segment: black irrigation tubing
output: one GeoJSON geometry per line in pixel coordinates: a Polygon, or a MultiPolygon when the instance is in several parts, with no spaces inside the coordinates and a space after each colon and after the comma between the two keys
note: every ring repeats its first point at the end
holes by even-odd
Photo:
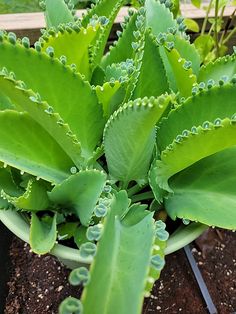
{"type": "Polygon", "coordinates": [[[196,280],[199,286],[199,288],[206,304],[209,312],[211,314],[216,314],[218,313],[216,308],[211,297],[207,287],[201,273],[193,255],[189,246],[190,245],[188,245],[184,247],[184,250],[187,257],[189,263],[194,274],[196,280]]]}

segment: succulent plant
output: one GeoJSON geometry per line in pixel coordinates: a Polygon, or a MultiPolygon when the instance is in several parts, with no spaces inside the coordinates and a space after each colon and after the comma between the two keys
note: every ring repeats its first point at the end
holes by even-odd
{"type": "Polygon", "coordinates": [[[38,254],[50,252],[58,241],[73,239],[80,249],[73,254],[82,265],[71,272],[70,281],[73,285],[85,284],[82,301],[72,298],[67,299],[61,304],[60,313],[140,313],[144,296],[148,296],[164,265],[164,256],[168,234],[162,214],[164,209],[173,220],[180,218],[204,229],[208,226],[217,226],[229,229],[236,229],[236,197],[234,188],[236,179],[235,149],[236,117],[235,98],[236,94],[235,55],[224,57],[201,68],[197,50],[189,41],[182,18],[174,19],[170,9],[169,1],[146,0],[144,6],[137,11],[131,11],[122,26],[123,31],[118,33],[119,39],[110,47],[110,51],[104,54],[108,38],[115,18],[124,1],[101,0],[80,19],[75,16],[72,3],[61,0],[47,0],[41,4],[45,9],[47,28],[32,49],[28,38],[17,39],[14,33],[0,32],[0,164],[1,213],[17,211],[30,223],[30,244],[33,251],[38,254]],[[89,271],[84,265],[92,263],[89,271]]]}

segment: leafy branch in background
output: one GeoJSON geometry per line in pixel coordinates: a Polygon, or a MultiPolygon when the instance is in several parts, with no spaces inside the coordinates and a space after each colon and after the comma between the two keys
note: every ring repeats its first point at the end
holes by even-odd
{"type": "MultiPolygon", "coordinates": [[[[36,12],[41,11],[40,5],[38,0],[19,0],[21,1],[13,0],[1,0],[0,3],[0,14],[11,13],[21,13],[36,12]]],[[[82,9],[86,8],[91,5],[91,3],[95,2],[96,1],[76,0],[72,0],[73,4],[76,5],[77,10],[78,9],[82,9]]]]}
{"type": "Polygon", "coordinates": [[[236,10],[233,11],[231,16],[225,21],[224,14],[225,10],[227,6],[234,6],[236,2],[231,0],[212,0],[208,3],[200,1],[192,1],[192,4],[198,8],[201,8],[205,10],[205,17],[200,31],[200,35],[195,39],[194,43],[199,52],[202,62],[206,64],[207,63],[214,60],[219,57],[225,55],[228,49],[227,45],[232,37],[236,32],[236,28],[235,17],[236,10]],[[209,24],[210,26],[209,30],[206,29],[209,24]]]}

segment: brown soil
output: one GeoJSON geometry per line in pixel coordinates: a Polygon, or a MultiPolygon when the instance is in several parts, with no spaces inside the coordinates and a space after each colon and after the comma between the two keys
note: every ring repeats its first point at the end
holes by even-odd
{"type": "MultiPolygon", "coordinates": [[[[5,314],[49,314],[58,313],[58,305],[64,298],[70,295],[77,297],[81,296],[78,288],[72,287],[67,283],[67,278],[69,273],[57,260],[50,256],[37,256],[31,253],[28,246],[19,240],[15,239],[12,244],[10,253],[12,262],[12,268],[10,282],[8,283],[9,289],[9,293],[6,301],[5,314]]],[[[236,311],[236,234],[231,232],[224,231],[218,232],[212,231],[208,235],[201,238],[193,249],[194,255],[197,261],[219,314],[231,314],[236,311]]],[[[143,309],[143,313],[166,313],[170,314],[179,313],[203,314],[208,313],[197,285],[183,250],[178,252],[167,257],[165,270],[162,273],[160,280],[155,285],[151,297],[145,300],[143,309]]]]}

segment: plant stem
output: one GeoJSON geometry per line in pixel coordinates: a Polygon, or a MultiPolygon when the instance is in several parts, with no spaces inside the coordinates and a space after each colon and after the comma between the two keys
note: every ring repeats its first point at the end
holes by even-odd
{"type": "Polygon", "coordinates": [[[148,185],[146,184],[141,186],[138,184],[137,184],[132,187],[133,188],[128,189],[128,196],[130,197],[137,193],[143,189],[148,185]]]}
{"type": "MultiPolygon", "coordinates": [[[[227,34],[227,32],[229,29],[231,24],[236,12],[236,9],[235,9],[232,14],[228,19],[225,26],[224,33],[223,31],[220,41],[221,46],[223,43],[224,45],[224,38],[227,34]]],[[[233,30],[234,32],[234,28],[231,30],[229,36],[233,30]]],[[[226,42],[228,41],[225,38],[226,42]]]]}
{"type": "Polygon", "coordinates": [[[127,182],[119,181],[119,182],[118,186],[120,190],[127,190],[127,188],[129,184],[129,182],[127,182]]]}
{"type": "MultiPolygon", "coordinates": [[[[220,16],[220,20],[223,21],[223,17],[226,6],[225,4],[222,8],[220,16]]],[[[225,31],[225,29],[222,33],[221,37],[219,41],[219,47],[222,43],[222,42],[224,35],[225,31]]]]}
{"type": "Polygon", "coordinates": [[[218,30],[217,32],[218,22],[218,18],[219,4],[219,0],[216,0],[215,5],[215,16],[214,31],[215,42],[216,48],[216,57],[218,58],[220,54],[219,47],[218,30]]]}
{"type": "Polygon", "coordinates": [[[226,44],[229,40],[236,32],[236,27],[234,27],[234,28],[229,34],[223,41],[223,44],[226,44]]]}
{"type": "Polygon", "coordinates": [[[131,198],[132,202],[138,202],[144,200],[146,200],[154,198],[153,192],[149,191],[150,192],[146,192],[139,194],[135,195],[132,197],[131,198]]]}
{"type": "Polygon", "coordinates": [[[210,36],[214,28],[214,26],[212,24],[209,30],[208,35],[210,36]]]}
{"type": "Polygon", "coordinates": [[[212,6],[213,0],[210,0],[210,2],[207,8],[206,15],[204,19],[204,20],[201,31],[201,35],[205,35],[204,34],[206,30],[207,23],[210,11],[212,6]]]}

